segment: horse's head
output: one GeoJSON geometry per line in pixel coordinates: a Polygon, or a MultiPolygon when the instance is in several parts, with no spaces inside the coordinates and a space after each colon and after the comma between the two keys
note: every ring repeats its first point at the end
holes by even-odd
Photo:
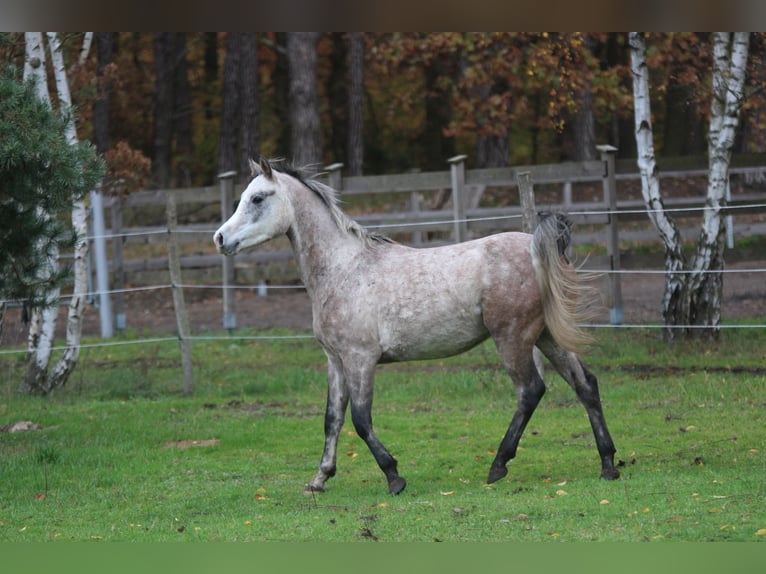
{"type": "Polygon", "coordinates": [[[244,249],[258,245],[280,235],[287,233],[294,218],[292,204],[283,189],[281,180],[286,176],[272,169],[268,161],[262,158],[259,163],[249,160],[253,179],[243,192],[236,210],[232,216],[214,233],[213,240],[218,252],[227,255],[234,255],[244,249]]]}

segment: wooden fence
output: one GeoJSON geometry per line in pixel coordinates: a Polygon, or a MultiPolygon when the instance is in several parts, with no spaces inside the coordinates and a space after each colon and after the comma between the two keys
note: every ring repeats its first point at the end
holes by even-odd
{"type": "MultiPolygon", "coordinates": [[[[517,167],[466,170],[464,155],[448,159],[449,171],[351,177],[342,177],[342,164],[326,166],[325,182],[341,192],[345,203],[365,208],[351,211],[352,218],[368,227],[376,227],[404,242],[419,246],[461,241],[500,230],[521,230],[522,210],[516,193],[506,192],[516,188],[521,173],[533,183],[535,190],[554,190],[552,199],[537,202],[538,208],[566,211],[574,223],[573,241],[604,244],[607,255],[589,260],[589,268],[620,270],[620,221],[647,220],[644,203],[640,198],[624,199],[618,191],[619,183],[640,179],[634,161],[615,161],[615,148],[599,145],[600,160],[517,167]],[[482,197],[494,189],[505,189],[505,197],[515,196],[514,203],[500,207],[481,206],[482,197]],[[406,204],[406,209],[370,211],[369,206],[379,204],[381,195],[386,194],[386,204],[406,204]],[[572,190],[579,185],[589,186],[590,198],[576,198],[572,190]]],[[[233,328],[236,324],[231,286],[248,282],[244,273],[240,278],[238,271],[265,263],[292,261],[292,254],[287,247],[278,250],[260,249],[225,259],[213,251],[212,234],[217,226],[211,219],[226,219],[232,212],[235,200],[244,187],[234,185],[235,172],[220,175],[218,185],[175,190],[181,219],[182,208],[195,211],[205,222],[183,221],[177,228],[178,242],[205,242],[201,253],[182,255],[180,264],[186,273],[194,269],[221,269],[224,298],[224,328],[233,328]]],[[[167,272],[168,260],[166,254],[129,260],[122,257],[124,243],[166,243],[168,227],[161,223],[146,226],[136,225],[142,210],[161,209],[165,204],[165,190],[135,192],[123,202],[112,200],[105,203],[111,214],[111,241],[114,255],[110,262],[114,290],[121,290],[125,284],[127,274],[133,274],[132,284],[140,283],[134,276],[139,271],[167,272]],[[129,228],[122,225],[125,210],[134,212],[129,228]]],[[[665,162],[666,169],[661,172],[662,179],[705,178],[707,171],[701,158],[690,162],[687,157],[685,165],[672,170],[672,162],[665,162]]],[[[765,158],[733,158],[730,174],[761,179],[766,171],[765,158]]],[[[766,211],[766,193],[742,188],[730,197],[729,206],[754,205],[748,211],[766,211]]],[[[608,296],[613,324],[621,322],[620,274],[608,274],[608,296]]],[[[697,197],[666,198],[665,207],[690,210],[702,207],[705,201],[704,187],[697,197]]],[[[656,231],[631,231],[631,239],[657,239],[656,231]]],[[[766,233],[766,224],[749,228],[751,233],[766,233]]],[[[120,302],[117,294],[116,315],[120,315],[120,302]]]]}

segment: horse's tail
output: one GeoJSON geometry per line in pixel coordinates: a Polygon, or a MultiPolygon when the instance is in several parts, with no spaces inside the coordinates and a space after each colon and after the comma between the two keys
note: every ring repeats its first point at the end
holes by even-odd
{"type": "Polygon", "coordinates": [[[564,254],[571,240],[571,222],[562,214],[549,214],[541,214],[539,225],[534,232],[531,247],[532,261],[541,295],[545,324],[557,344],[566,350],[580,353],[594,341],[593,337],[579,326],[582,322],[586,322],[590,315],[583,299],[586,294],[591,295],[593,290],[578,281],[576,270],[564,254]]]}

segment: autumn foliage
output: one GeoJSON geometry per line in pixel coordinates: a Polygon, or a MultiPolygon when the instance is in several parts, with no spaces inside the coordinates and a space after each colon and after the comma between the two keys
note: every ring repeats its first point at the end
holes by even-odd
{"type": "MultiPolygon", "coordinates": [[[[594,145],[607,143],[618,147],[620,157],[635,157],[627,34],[621,33],[444,32],[440,33],[364,33],[363,125],[364,173],[443,169],[450,154],[466,153],[472,166],[541,163],[591,158],[594,145]]],[[[121,32],[114,35],[113,59],[97,83],[95,49],[81,65],[78,61],[82,33],[63,35],[81,137],[92,138],[92,106],[106,82],[111,87],[109,138],[120,181],[129,182],[125,169],[144,169],[139,153],[155,161],[155,107],[158,85],[154,37],[148,33],[121,32]]],[[[709,33],[650,33],[647,54],[651,75],[657,153],[673,156],[705,153],[711,70],[711,45],[709,33]]],[[[175,98],[184,90],[188,106],[173,110],[173,123],[190,118],[189,134],[174,136],[167,172],[173,174],[177,161],[188,163],[192,185],[209,185],[216,177],[222,113],[223,70],[226,57],[226,33],[190,33],[177,36],[185,81],[174,79],[175,98]]],[[[347,162],[349,107],[349,36],[345,33],[323,33],[317,38],[317,81],[323,163],[347,162]]],[[[258,32],[257,60],[242,65],[258,67],[260,154],[290,158],[296,155],[290,140],[291,117],[287,103],[289,73],[286,33],[258,32]]],[[[766,103],[761,87],[764,83],[764,34],[753,33],[742,130],[737,151],[760,153],[766,148],[766,103]]],[[[23,60],[23,35],[8,33],[2,36],[0,60],[20,66],[23,60]]]]}

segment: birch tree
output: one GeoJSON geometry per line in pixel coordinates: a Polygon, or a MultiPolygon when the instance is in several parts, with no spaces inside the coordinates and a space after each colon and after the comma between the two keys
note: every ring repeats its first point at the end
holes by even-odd
{"type": "Polygon", "coordinates": [[[749,48],[749,32],[715,32],[713,36],[713,74],[710,125],[708,135],[708,155],[709,171],[706,206],[703,215],[703,222],[689,280],[691,300],[690,317],[692,324],[711,326],[715,337],[719,334],[721,298],[723,281],[725,225],[722,210],[726,203],[726,192],[729,182],[729,166],[744,95],[744,88],[749,48]]]}
{"type": "Polygon", "coordinates": [[[712,91],[708,144],[709,171],[706,201],[701,228],[693,255],[687,264],[680,231],[674,220],[664,209],[654,151],[645,38],[642,33],[630,32],[629,37],[633,83],[635,118],[635,134],[638,151],[637,162],[641,176],[642,192],[652,222],[658,231],[665,247],[666,278],[662,306],[666,340],[692,336],[707,336],[716,339],[720,331],[720,314],[723,279],[724,222],[722,210],[726,203],[726,188],[728,184],[728,170],[742,103],[748,53],[749,33],[713,33],[713,49],[714,53],[712,91]]]}
{"type": "MultiPolygon", "coordinates": [[[[83,313],[87,295],[87,262],[88,258],[87,227],[87,215],[84,197],[85,190],[95,182],[103,172],[103,164],[97,163],[87,166],[79,162],[69,167],[74,170],[74,177],[80,180],[81,188],[72,198],[72,231],[74,235],[73,292],[68,308],[66,336],[66,348],[53,369],[49,371],[60,293],[58,286],[48,289],[43,304],[33,310],[28,339],[28,365],[25,381],[27,392],[46,394],[56,387],[64,385],[75,366],[79,357],[83,313]]],[[[73,116],[71,99],[61,45],[57,34],[50,31],[47,35],[61,115],[65,122],[65,137],[67,144],[74,147],[79,145],[73,116]]],[[[39,98],[51,105],[45,75],[45,57],[42,33],[26,33],[27,56],[25,66],[25,78],[35,77],[39,98]]],[[[58,272],[58,250],[49,252],[47,275],[58,272]]],[[[51,217],[50,213],[42,216],[51,217]]]]}
{"type": "MultiPolygon", "coordinates": [[[[66,337],[66,347],[61,357],[46,379],[45,392],[58,386],[64,386],[79,359],[83,315],[88,289],[88,269],[87,212],[84,197],[74,199],[71,216],[73,232],[75,237],[73,272],[74,279],[72,296],[68,307],[66,337]]],[[[49,47],[61,114],[66,118],[66,139],[68,144],[74,146],[78,144],[78,140],[72,108],[72,104],[60,40],[55,32],[47,32],[49,47]]],[[[86,41],[81,55],[84,59],[90,46],[91,35],[86,35],[86,41]]]]}
{"type": "MultiPolygon", "coordinates": [[[[36,297],[41,303],[32,308],[28,334],[28,361],[25,382],[28,391],[32,392],[36,389],[44,387],[44,380],[49,364],[58,310],[58,302],[60,291],[58,285],[48,285],[36,297]]],[[[50,105],[50,98],[47,85],[44,40],[41,32],[25,32],[25,47],[26,53],[23,80],[34,81],[39,99],[50,105]]],[[[55,243],[50,246],[47,254],[48,260],[41,270],[39,278],[44,284],[58,272],[58,247],[55,243]]],[[[43,219],[49,219],[52,215],[41,208],[39,216],[43,219]]]]}

